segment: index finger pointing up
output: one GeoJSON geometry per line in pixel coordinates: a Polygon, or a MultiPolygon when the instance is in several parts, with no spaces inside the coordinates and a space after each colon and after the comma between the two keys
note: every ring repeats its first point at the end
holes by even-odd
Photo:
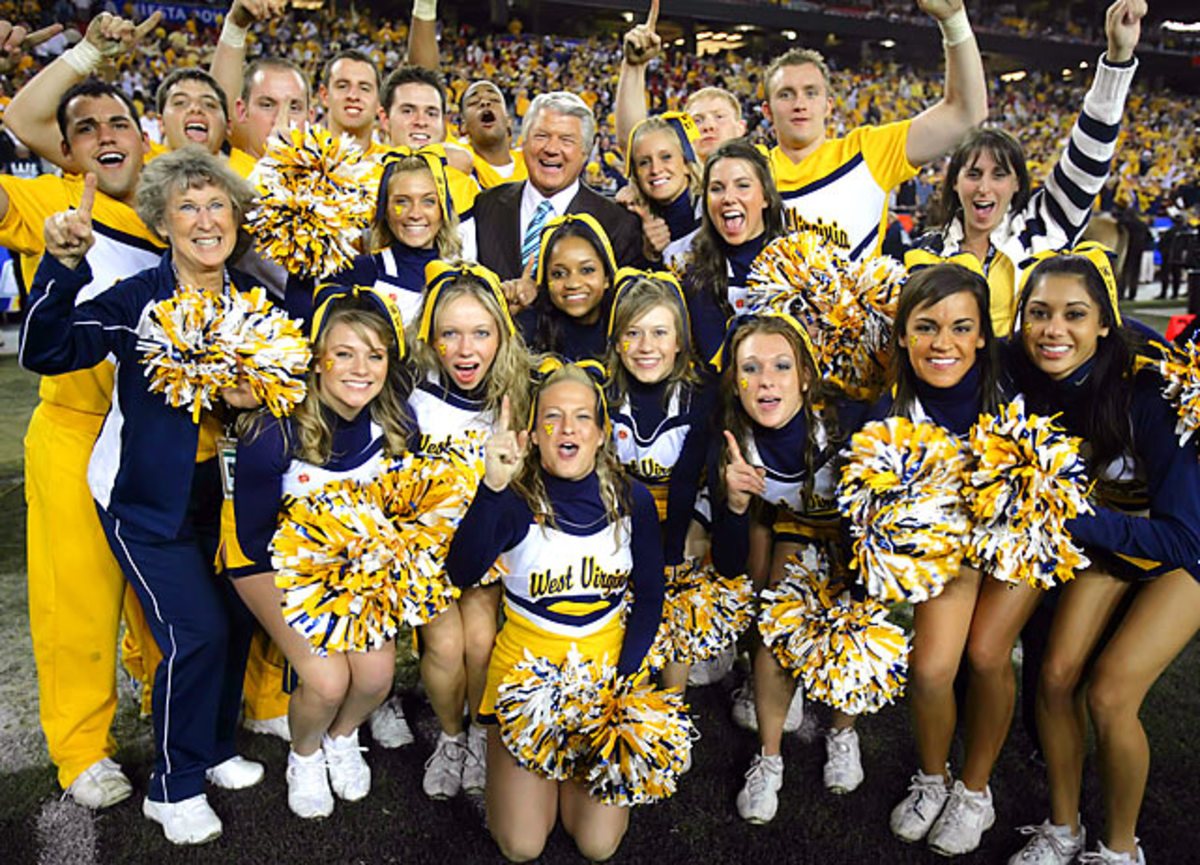
{"type": "Polygon", "coordinates": [[[499,421],[501,430],[506,431],[510,429],[511,407],[509,395],[505,394],[502,398],[499,421]]]}
{"type": "Polygon", "coordinates": [[[138,42],[159,24],[163,17],[162,11],[155,11],[152,15],[134,29],[133,34],[134,41],[138,42]]]}
{"type": "Polygon", "coordinates": [[[745,464],[746,462],[741,452],[735,436],[728,430],[724,430],[724,435],[730,455],[730,460],[731,464],[745,464]]]}
{"type": "Polygon", "coordinates": [[[79,205],[77,211],[80,217],[89,221],[92,219],[92,213],[97,186],[97,176],[93,173],[89,172],[85,175],[83,188],[79,205]]]}
{"type": "Polygon", "coordinates": [[[655,31],[660,9],[660,0],[651,0],[651,4],[646,23],[646,25],[651,31],[655,31]]]}

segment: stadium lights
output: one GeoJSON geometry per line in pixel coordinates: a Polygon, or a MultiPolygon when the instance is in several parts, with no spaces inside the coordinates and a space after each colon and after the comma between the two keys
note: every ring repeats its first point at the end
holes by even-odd
{"type": "Polygon", "coordinates": [[[1089,65],[1087,61],[1080,61],[1079,66],[1080,69],[1086,69],[1090,66],[1089,65]]]}
{"type": "Polygon", "coordinates": [[[798,37],[796,31],[792,30],[783,30],[782,33],[783,36],[790,41],[794,40],[798,37]]]}
{"type": "Polygon", "coordinates": [[[673,45],[677,46],[681,46],[685,45],[686,40],[681,37],[674,40],[673,45]]]}
{"type": "Polygon", "coordinates": [[[880,46],[886,49],[890,49],[896,47],[896,42],[891,39],[885,39],[880,41],[880,46]]]}
{"type": "Polygon", "coordinates": [[[1189,33],[1200,32],[1200,22],[1188,22],[1166,21],[1161,24],[1162,29],[1174,32],[1189,33]]]}
{"type": "Polygon", "coordinates": [[[1027,72],[1023,70],[1019,70],[1000,75],[1001,80],[1007,83],[1013,83],[1021,81],[1027,76],[1027,72]]]}
{"type": "Polygon", "coordinates": [[[626,11],[622,13],[622,16],[627,23],[632,23],[634,19],[634,13],[630,11],[626,11]]]}
{"type": "Polygon", "coordinates": [[[1069,68],[1063,68],[1061,73],[1063,78],[1070,78],[1073,74],[1073,70],[1069,68]]]}
{"type": "Polygon", "coordinates": [[[696,34],[696,39],[707,39],[712,37],[712,31],[701,31],[696,34]]]}

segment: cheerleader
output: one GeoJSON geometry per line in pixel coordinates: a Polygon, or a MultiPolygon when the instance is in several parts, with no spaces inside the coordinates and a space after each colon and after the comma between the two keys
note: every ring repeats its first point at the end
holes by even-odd
{"type": "Polygon", "coordinates": [[[692,236],[700,225],[700,208],[701,170],[693,147],[699,137],[694,121],[687,113],[670,112],[642,120],[631,132],[626,153],[626,176],[631,179],[632,201],[629,206],[642,219],[644,252],[649,261],[664,260],[664,252],[669,244],[692,236]]]}
{"type": "MultiPolygon", "coordinates": [[[[736,319],[722,356],[728,359],[722,373],[721,391],[724,398],[725,446],[709,466],[709,475],[713,508],[713,563],[718,573],[728,577],[746,572],[753,502],[758,519],[771,526],[769,582],[774,586],[784,575],[784,562],[806,544],[835,545],[839,529],[833,498],[837,478],[833,462],[838,450],[837,413],[831,404],[819,408],[809,393],[820,383],[808,334],[800,323],[786,314],[770,313],[736,319]]],[[[754,759],[737,798],[738,813],[749,822],[767,823],[775,816],[783,771],[781,739],[796,690],[794,677],[782,668],[770,650],[759,645],[753,660],[753,696],[762,751],[754,759]]],[[[840,726],[848,726],[847,720],[834,720],[840,726]]]]}
{"type": "Polygon", "coordinates": [[[979,128],[968,132],[951,156],[943,183],[933,203],[930,220],[941,227],[917,240],[917,247],[905,256],[907,266],[926,264],[962,253],[972,254],[982,266],[990,287],[990,315],[996,336],[1008,335],[1015,310],[1016,290],[1032,254],[1072,246],[1084,233],[1096,195],[1102,190],[1116,146],[1125,101],[1138,63],[1133,53],[1140,37],[1140,22],[1146,11],[1146,0],[1117,0],[1108,7],[1106,19],[1107,50],[1097,61],[1094,78],[1064,151],[1043,186],[1032,190],[1024,149],[1016,137],[998,128],[979,128]]]}
{"type": "MultiPolygon", "coordinates": [[[[498,689],[509,670],[528,652],[560,664],[573,646],[586,658],[617,660],[618,675],[637,672],[658,628],[663,594],[663,558],[654,499],[643,486],[626,480],[613,452],[602,386],[574,363],[551,372],[539,386],[528,429],[512,432],[508,399],[502,405],[499,429],[485,445],[485,478],[455,537],[447,559],[447,570],[456,585],[468,587],[481,579],[499,555],[504,566],[505,621],[492,654],[479,717],[492,720],[498,689]]],[[[576,780],[553,781],[520,767],[492,726],[487,751],[487,825],[504,855],[515,862],[538,858],[561,813],[564,827],[586,859],[604,861],[615,852],[628,826],[628,809],[602,803],[576,780]]]]}
{"type": "MultiPolygon", "coordinates": [[[[872,409],[871,418],[894,416],[937,425],[954,437],[965,437],[982,412],[995,412],[998,402],[997,366],[988,308],[988,286],[982,275],[959,264],[942,264],[920,270],[906,282],[898,301],[891,347],[895,385],[872,409]]],[[[952,791],[946,768],[958,717],[954,683],[968,635],[981,580],[979,571],[964,565],[937,595],[914,605],[908,680],[911,716],[920,764],[905,798],[891,811],[891,831],[904,841],[915,842],[928,835],[936,850],[939,836],[937,821],[952,791]]]]}
{"type": "Polygon", "coordinates": [[[222,547],[229,577],[237,591],[300,678],[289,702],[288,716],[291,739],[287,773],[288,805],[299,818],[323,818],[333,813],[334,795],[351,802],[367,796],[371,781],[370,769],[361,755],[358,727],[388,694],[394,673],[395,645],[390,639],[381,649],[359,652],[319,652],[280,615],[285,598],[275,579],[269,548],[285,497],[302,497],[335,480],[375,481],[387,459],[404,455],[410,425],[403,399],[408,387],[400,368],[405,346],[397,309],[375,289],[333,289],[322,290],[313,325],[314,358],[306,398],[286,420],[259,413],[242,418],[235,468],[233,525],[226,524],[222,547]]]}
{"type": "MultiPolygon", "coordinates": [[[[706,162],[701,188],[705,194],[701,226],[691,240],[681,242],[680,252],[687,250],[684,282],[698,355],[711,365],[722,345],[729,317],[745,312],[747,304],[746,282],[752,263],[766,244],[784,233],[783,203],[772,179],[766,159],[755,147],[742,138],[720,144],[706,162]]],[[[667,248],[666,255],[669,260],[676,254],[676,247],[667,248]]]]}
{"type": "Polygon", "coordinates": [[[548,220],[542,231],[535,273],[538,289],[537,299],[531,307],[518,315],[518,322],[527,345],[534,351],[554,353],[574,361],[587,359],[598,360],[604,357],[607,341],[607,324],[616,267],[610,240],[599,222],[589,214],[568,214],[548,220]]]}
{"type": "Polygon", "coordinates": [[[1048,258],[1034,267],[1021,295],[1016,330],[1021,336],[1012,357],[1015,377],[1034,412],[1057,415],[1069,432],[1084,439],[1090,477],[1096,481],[1095,512],[1072,519],[1067,527],[1093,563],[1063,587],[1049,636],[1037,697],[1039,732],[1050,784],[1050,819],[1025,831],[1034,836],[1010,862],[1069,862],[1085,845],[1079,811],[1086,728],[1084,697],[1095,728],[1106,822],[1102,839],[1088,860],[1100,863],[1145,863],[1135,832],[1149,768],[1149,748],[1139,715],[1146,693],[1200,628],[1200,469],[1194,439],[1182,444],[1175,431],[1179,416],[1162,393],[1164,381],[1133,332],[1122,326],[1116,283],[1107,255],[1094,247],[1048,258]],[[1102,635],[1116,620],[1115,632],[1093,659],[1102,635]],[[1089,659],[1094,661],[1087,684],[1083,681],[1089,659]],[[1129,607],[1118,622],[1117,613],[1125,603],[1129,607]]]}
{"type": "MultiPolygon", "coordinates": [[[[668,566],[682,564],[687,550],[697,560],[706,552],[706,528],[693,518],[711,432],[711,419],[715,403],[715,383],[701,374],[691,349],[686,305],[678,282],[670,275],[623,268],[617,273],[617,284],[609,326],[609,352],[606,365],[613,371],[609,392],[616,455],[628,474],[646,485],[654,496],[662,529],[664,557],[668,566]]],[[[663,686],[685,689],[690,665],[671,662],[664,668],[663,686]]]]}
{"type": "MultiPolygon", "coordinates": [[[[436,261],[428,266],[428,291],[413,341],[417,384],[408,400],[420,430],[419,452],[432,455],[450,449],[462,449],[481,460],[483,440],[495,430],[500,403],[505,396],[519,413],[525,411],[529,374],[529,357],[508,313],[498,278],[489,270],[473,263],[436,261]]],[[[427,796],[449,799],[462,789],[475,793],[485,787],[486,728],[474,722],[464,734],[462,711],[465,696],[472,719],[482,698],[489,659],[496,634],[500,592],[497,584],[464,589],[459,600],[419,630],[421,677],[441,728],[435,751],[426,764],[423,786],[427,796]]]]}

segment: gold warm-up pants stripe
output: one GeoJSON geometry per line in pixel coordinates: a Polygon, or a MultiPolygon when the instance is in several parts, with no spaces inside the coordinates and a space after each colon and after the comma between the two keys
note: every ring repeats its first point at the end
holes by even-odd
{"type": "MultiPolygon", "coordinates": [[[[25,485],[27,505],[27,547],[30,627],[37,671],[40,721],[64,790],[82,771],[117,750],[110,730],[117,703],[115,670],[118,627],[126,582],[106,542],[86,480],[88,461],[103,418],[42,401],[34,412],[25,439],[25,485]]],[[[128,596],[136,608],[135,619],[142,620],[136,598],[128,596]]],[[[148,631],[141,640],[151,642],[148,631]]]]}

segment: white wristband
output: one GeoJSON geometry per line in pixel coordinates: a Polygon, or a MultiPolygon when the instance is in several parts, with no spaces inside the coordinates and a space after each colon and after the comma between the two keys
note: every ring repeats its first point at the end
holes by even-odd
{"type": "Polygon", "coordinates": [[[413,5],[413,18],[428,21],[432,21],[436,20],[437,14],[437,0],[414,0],[413,5]]]}
{"type": "Polygon", "coordinates": [[[246,38],[249,28],[239,26],[233,22],[231,16],[226,15],[219,40],[230,48],[241,49],[245,47],[246,38]]]}
{"type": "Polygon", "coordinates": [[[938,25],[941,30],[945,47],[953,47],[966,41],[973,36],[973,32],[964,7],[946,19],[938,21],[938,25]]]}
{"type": "Polygon", "coordinates": [[[91,74],[99,65],[103,56],[101,51],[92,43],[85,38],[76,45],[65,52],[62,56],[65,62],[78,74],[85,77],[91,74]]]}

